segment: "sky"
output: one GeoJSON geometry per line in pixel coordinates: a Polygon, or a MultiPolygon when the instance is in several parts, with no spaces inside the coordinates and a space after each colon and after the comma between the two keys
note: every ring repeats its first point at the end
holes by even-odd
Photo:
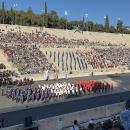
{"type": "Polygon", "coordinates": [[[17,4],[17,10],[27,10],[30,5],[35,13],[41,13],[43,8],[43,6],[45,1],[47,2],[48,8],[49,11],[53,10],[57,11],[59,16],[64,17],[64,13],[66,9],[68,13],[68,20],[81,20],[85,14],[88,14],[88,18],[86,19],[94,21],[96,23],[104,23],[104,16],[107,15],[109,16],[110,23],[111,25],[115,25],[118,19],[124,20],[123,21],[125,26],[130,26],[130,0],[0,0],[0,2],[5,1],[5,6],[8,10],[9,9],[15,4],[17,4]]]}

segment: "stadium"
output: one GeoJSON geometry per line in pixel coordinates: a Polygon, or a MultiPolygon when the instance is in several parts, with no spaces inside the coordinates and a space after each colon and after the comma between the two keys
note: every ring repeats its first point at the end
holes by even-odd
{"type": "MultiPolygon", "coordinates": [[[[54,11],[48,12],[47,7],[47,3],[45,2],[43,14],[34,14],[30,7],[27,12],[16,10],[17,3],[12,10],[5,9],[5,3],[2,1],[2,7],[0,10],[0,92],[0,130],[81,130],[130,130],[129,122],[130,118],[129,114],[130,102],[130,32],[119,18],[117,22],[117,27],[113,29],[109,24],[109,17],[105,15],[105,25],[93,23],[93,28],[90,26],[92,22],[83,20],[74,22],[75,21],[67,21],[68,12],[65,10],[65,19],[58,17],[54,11]],[[75,29],[75,24],[77,24],[75,29]]],[[[88,16],[86,13],[86,19],[88,16]]]]}

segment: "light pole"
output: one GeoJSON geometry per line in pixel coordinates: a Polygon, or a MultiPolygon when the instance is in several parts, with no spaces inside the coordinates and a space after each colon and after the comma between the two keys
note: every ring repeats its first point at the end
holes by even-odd
{"type": "Polygon", "coordinates": [[[88,32],[88,14],[86,12],[85,16],[86,20],[86,28],[88,32]]]}
{"type": "Polygon", "coordinates": [[[105,21],[104,24],[104,28],[105,30],[103,31],[107,32],[106,29],[106,16],[103,17],[105,21]]]}
{"type": "Polygon", "coordinates": [[[17,3],[13,5],[14,11],[14,26],[16,23],[16,11],[18,4],[17,3]]]}
{"type": "Polygon", "coordinates": [[[44,10],[41,10],[42,14],[41,15],[43,14],[43,19],[42,17],[43,23],[43,28],[44,26],[44,10]]]}
{"type": "Polygon", "coordinates": [[[67,23],[68,11],[65,11],[64,15],[65,13],[66,23],[66,31],[67,29],[67,23]]]}

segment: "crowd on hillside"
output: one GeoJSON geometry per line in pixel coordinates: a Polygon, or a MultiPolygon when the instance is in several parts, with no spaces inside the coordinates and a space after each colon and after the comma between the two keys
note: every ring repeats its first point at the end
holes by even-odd
{"type": "Polygon", "coordinates": [[[99,69],[119,67],[128,67],[130,63],[130,48],[120,47],[115,47],[117,48],[113,47],[103,48],[99,48],[93,47],[91,51],[79,51],[79,49],[76,53],[80,58],[81,56],[83,60],[84,59],[88,64],[89,66],[90,64],[93,69],[99,69]]]}
{"type": "Polygon", "coordinates": [[[2,63],[0,65],[0,86],[5,85],[12,85],[13,83],[12,76],[15,76],[16,75],[14,71],[7,70],[5,65],[2,63]]]}
{"type": "Polygon", "coordinates": [[[55,35],[49,34],[49,33],[45,31],[46,32],[37,31],[37,29],[34,33],[34,31],[30,32],[32,33],[22,32],[19,27],[19,30],[15,31],[15,29],[11,29],[11,30],[6,32],[5,30],[1,30],[0,28],[0,32],[3,37],[6,37],[1,40],[7,43],[14,43],[18,42],[16,43],[30,44],[30,43],[43,45],[45,47],[57,47],[57,48],[61,47],[76,48],[82,46],[86,46],[84,47],[91,46],[118,46],[122,44],[113,44],[109,42],[109,43],[104,42],[106,41],[102,41],[102,43],[98,41],[91,41],[87,39],[68,39],[64,37],[62,38],[58,37],[55,35]],[[8,39],[5,39],[6,38],[8,39]]]}
{"type": "Polygon", "coordinates": [[[5,53],[8,57],[9,61],[11,61],[16,65],[18,69],[21,73],[22,74],[28,74],[43,73],[43,71],[47,69],[48,70],[52,71],[57,70],[51,62],[50,64],[46,57],[39,49],[36,45],[39,41],[40,40],[38,36],[37,35],[39,34],[31,34],[18,32],[16,33],[12,32],[8,32],[6,33],[1,33],[0,36],[1,49],[3,49],[4,55],[5,53]]]}
{"type": "MultiPolygon", "coordinates": [[[[16,33],[13,29],[12,31],[0,31],[0,47],[3,51],[5,55],[7,55],[8,59],[14,63],[17,67],[21,74],[31,74],[42,73],[46,70],[48,70],[52,72],[54,72],[58,70],[53,63],[50,62],[46,57],[45,53],[41,52],[39,48],[40,47],[53,47],[60,48],[58,47],[73,48],[77,48],[82,47],[87,48],[85,47],[91,46],[91,52],[85,52],[77,51],[76,56],[77,54],[76,58],[73,54],[66,54],[67,56],[66,57],[70,55],[70,59],[74,58],[75,63],[74,64],[74,68],[76,71],[76,62],[78,63],[80,71],[82,69],[86,69],[89,67],[86,65],[91,65],[94,69],[112,67],[116,67],[120,65],[128,65],[129,56],[130,52],[130,49],[126,49],[124,46],[118,45],[114,46],[114,44],[108,43],[107,46],[105,42],[101,43],[97,41],[98,42],[94,42],[87,40],[89,39],[81,39],[77,40],[75,39],[59,38],[56,36],[49,34],[46,32],[43,33],[38,31],[30,33],[18,31],[16,33]],[[103,46],[106,45],[105,49],[102,49],[101,46],[103,46]],[[99,49],[98,46],[100,46],[101,47],[99,49]]],[[[65,65],[68,69],[68,65],[63,64],[63,60],[62,62],[62,70],[64,71],[65,65]]],[[[72,70],[72,59],[70,65],[70,70],[72,70]]],[[[62,53],[62,61],[64,55],[62,53]]],[[[58,58],[58,56],[55,57],[58,58]]]]}
{"type": "Polygon", "coordinates": [[[22,45],[12,46],[11,46],[4,48],[4,53],[8,55],[9,60],[12,61],[17,67],[19,72],[20,70],[21,74],[28,74],[43,73],[43,72],[45,69],[54,71],[54,67],[53,64],[49,63],[45,55],[40,51],[38,50],[40,49],[33,47],[35,48],[28,47],[25,45],[24,45],[20,44],[22,45]]]}
{"type": "Polygon", "coordinates": [[[15,102],[19,102],[24,103],[25,101],[29,102],[36,101],[46,101],[62,99],[74,97],[84,96],[85,95],[92,94],[96,94],[96,93],[100,94],[101,93],[105,93],[109,92],[113,90],[113,85],[106,82],[106,83],[101,82],[97,81],[80,81],[82,82],[70,83],[65,82],[63,83],[57,83],[59,82],[52,84],[43,84],[45,85],[32,86],[28,85],[23,87],[19,87],[7,88],[8,89],[2,88],[1,92],[2,96],[6,96],[8,98],[17,101],[15,102]]]}
{"type": "Polygon", "coordinates": [[[109,68],[124,67],[128,67],[130,63],[130,48],[120,47],[112,48],[114,47],[109,47],[105,48],[91,48],[91,50],[85,51],[87,50],[83,50],[71,51],[53,51],[47,52],[46,50],[46,54],[53,63],[57,64],[58,67],[61,66],[61,70],[63,71],[68,70],[72,71],[83,70],[91,70],[92,72],[92,69],[105,69],[109,68]]]}
{"type": "Polygon", "coordinates": [[[5,85],[3,86],[10,85],[15,85],[19,86],[30,85],[33,83],[33,79],[24,78],[23,80],[21,79],[22,80],[17,80],[13,79],[13,77],[17,77],[18,76],[16,72],[14,71],[13,71],[6,69],[6,66],[5,65],[1,63],[0,66],[0,86],[1,86],[5,85]]]}

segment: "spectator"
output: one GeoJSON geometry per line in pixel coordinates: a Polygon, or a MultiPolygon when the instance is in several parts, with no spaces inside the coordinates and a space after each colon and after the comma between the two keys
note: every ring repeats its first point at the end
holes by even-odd
{"type": "Polygon", "coordinates": [[[101,122],[97,122],[96,125],[95,130],[103,130],[103,126],[101,122]]]}
{"type": "Polygon", "coordinates": [[[89,121],[88,128],[91,130],[95,128],[95,126],[94,119],[92,119],[89,121]]]}
{"type": "Polygon", "coordinates": [[[72,127],[71,126],[71,130],[80,130],[80,127],[77,120],[74,120],[74,123],[72,127]]]}
{"type": "Polygon", "coordinates": [[[125,105],[125,110],[122,111],[120,115],[122,126],[123,124],[124,130],[130,130],[130,100],[128,100],[125,105]]]}

